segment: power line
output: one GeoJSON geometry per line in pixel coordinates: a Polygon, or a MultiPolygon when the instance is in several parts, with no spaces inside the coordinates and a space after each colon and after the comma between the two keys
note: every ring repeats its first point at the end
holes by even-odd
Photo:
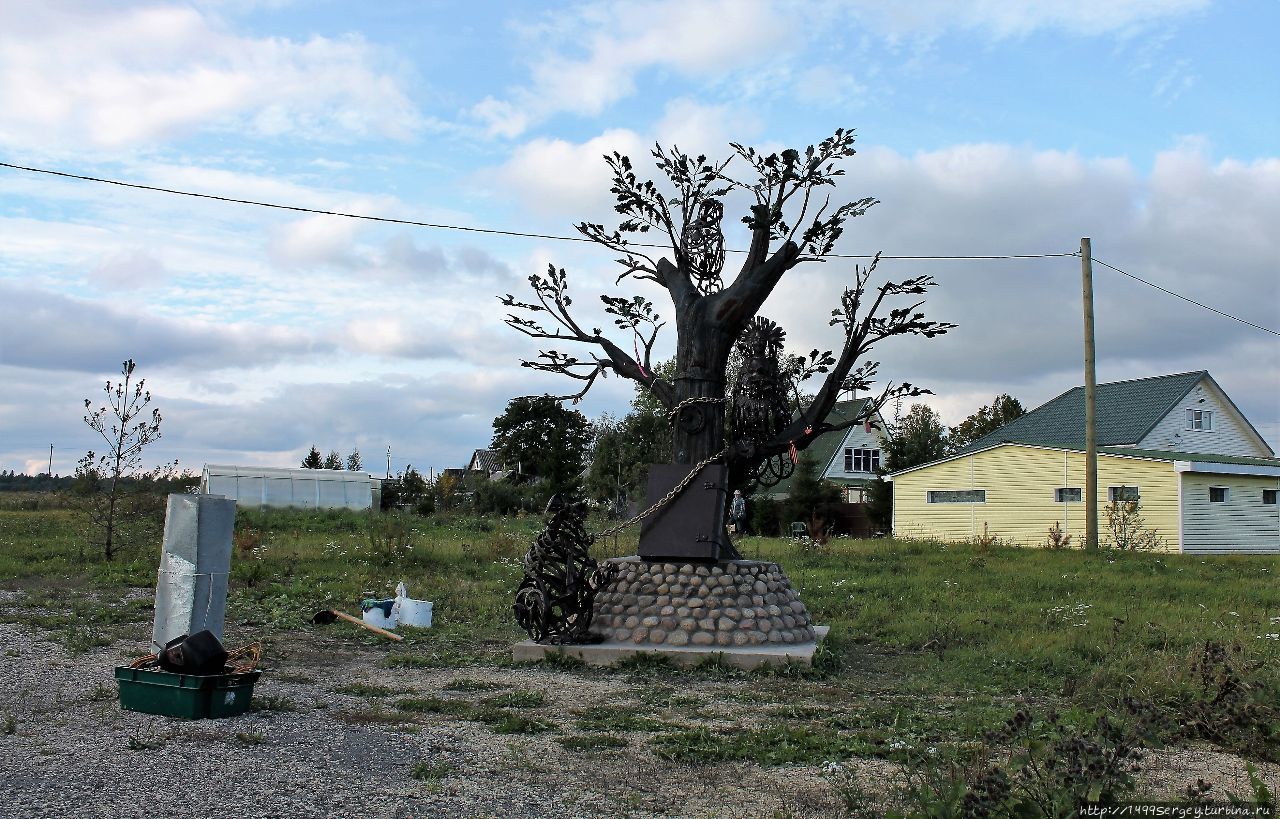
{"type": "MultiPolygon", "coordinates": [[[[516,237],[592,243],[596,241],[585,237],[557,235],[489,228],[453,225],[335,211],[188,191],[1,162],[0,167],[65,178],[161,193],[296,212],[403,225],[516,237]]],[[[1072,252],[1058,253],[977,255],[880,255],[881,259],[904,260],[984,260],[1068,257],[1076,255],[1072,252]]],[[[872,254],[858,255],[828,254],[827,258],[864,259],[875,258],[872,254]]],[[[669,245],[637,243],[628,243],[633,247],[668,249],[669,245]]],[[[748,251],[729,248],[728,252],[743,253],[748,251]]]]}
{"type": "Polygon", "coordinates": [[[1254,323],[1192,299],[1125,271],[1098,258],[1093,256],[1092,261],[1156,289],[1197,306],[1263,331],[1280,336],[1280,332],[1254,323]]]}
{"type": "MultiPolygon", "coordinates": [[[[334,211],[187,191],[86,175],[0,162],[0,166],[22,171],[147,191],[296,212],[402,225],[515,237],[593,243],[590,238],[445,224],[334,211]]],[[[880,259],[925,261],[940,260],[1006,260],[1075,257],[1080,255],[1078,251],[1067,252],[1022,254],[912,255],[880,255],[880,259]]],[[[1093,261],[1142,283],[1197,306],[1280,337],[1279,332],[1243,319],[1192,299],[1134,275],[1094,257],[1093,261]]],[[[856,259],[872,259],[874,254],[828,254],[827,258],[856,259]]],[[[637,243],[629,243],[633,247],[667,249],[668,245],[637,243]]],[[[727,252],[742,253],[747,251],[729,248],[727,252]]]]}

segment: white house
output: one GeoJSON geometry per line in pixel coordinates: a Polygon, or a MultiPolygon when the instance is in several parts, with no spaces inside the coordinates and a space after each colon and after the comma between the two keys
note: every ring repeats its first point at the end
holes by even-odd
{"type": "MultiPolygon", "coordinates": [[[[806,452],[818,462],[821,478],[841,486],[846,503],[861,503],[866,501],[867,486],[875,480],[884,458],[885,425],[878,411],[869,422],[857,424],[839,432],[829,433],[820,437],[809,446],[806,452]]],[[[828,423],[836,424],[858,417],[867,399],[837,402],[827,419],[828,423]]],[[[788,478],[773,487],[762,490],[767,496],[779,499],[789,496],[792,478],[788,478]]]]}
{"type": "Polygon", "coordinates": [[[221,495],[236,500],[240,505],[279,507],[368,509],[379,505],[381,480],[368,473],[344,470],[254,467],[206,464],[203,469],[200,491],[205,494],[221,495]]]}

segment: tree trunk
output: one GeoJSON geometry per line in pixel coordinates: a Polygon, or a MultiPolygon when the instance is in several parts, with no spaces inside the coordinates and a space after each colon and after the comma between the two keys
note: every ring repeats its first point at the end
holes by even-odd
{"type": "Polygon", "coordinates": [[[677,404],[691,398],[705,398],[713,400],[694,403],[681,409],[674,420],[673,439],[673,463],[694,464],[720,452],[724,445],[725,393],[726,389],[725,372],[733,340],[719,322],[711,321],[706,315],[706,299],[699,299],[677,318],[677,349],[674,388],[677,404]]]}

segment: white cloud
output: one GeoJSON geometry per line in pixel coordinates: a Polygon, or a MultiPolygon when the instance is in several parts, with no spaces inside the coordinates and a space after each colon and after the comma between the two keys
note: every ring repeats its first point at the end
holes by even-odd
{"type": "Polygon", "coordinates": [[[512,91],[508,100],[488,97],[472,107],[469,114],[486,124],[490,135],[517,136],[533,124],[557,112],[594,115],[635,92],[638,74],[648,69],[669,70],[690,78],[715,78],[737,68],[769,59],[777,43],[786,41],[792,21],[763,0],[659,0],[655,2],[611,2],[582,6],[572,12],[526,28],[525,47],[529,50],[530,84],[512,91]]]}
{"type": "Polygon", "coordinates": [[[393,72],[379,66],[380,56],[360,37],[329,38],[314,36],[306,41],[238,36],[212,17],[186,6],[127,6],[68,2],[0,5],[0,144],[118,147],[149,143],[205,127],[247,128],[268,136],[288,132],[319,138],[381,136],[404,140],[421,126],[421,118],[393,72]]]}
{"type": "Polygon", "coordinates": [[[160,284],[166,281],[171,275],[163,263],[151,253],[142,248],[133,248],[113,253],[89,272],[88,277],[90,283],[101,290],[136,290],[160,284]]]}
{"type": "Polygon", "coordinates": [[[894,36],[917,35],[937,35],[948,29],[975,30],[995,38],[1022,37],[1041,30],[1057,30],[1083,35],[1114,33],[1126,34],[1141,26],[1201,10],[1209,6],[1209,0],[979,0],[975,2],[953,2],[949,0],[919,0],[909,3],[884,3],[877,0],[844,0],[834,5],[842,6],[882,32],[894,36]]]}

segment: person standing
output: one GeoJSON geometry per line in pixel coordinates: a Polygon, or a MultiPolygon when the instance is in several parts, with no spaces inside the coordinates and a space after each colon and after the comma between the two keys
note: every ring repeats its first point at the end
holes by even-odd
{"type": "Polygon", "coordinates": [[[746,502],[741,490],[735,490],[730,509],[730,523],[733,525],[735,533],[742,535],[746,535],[747,525],[746,502]]]}

